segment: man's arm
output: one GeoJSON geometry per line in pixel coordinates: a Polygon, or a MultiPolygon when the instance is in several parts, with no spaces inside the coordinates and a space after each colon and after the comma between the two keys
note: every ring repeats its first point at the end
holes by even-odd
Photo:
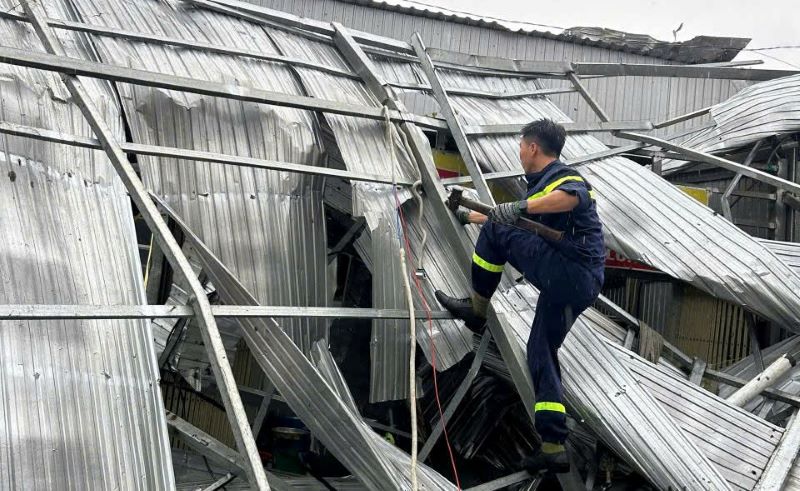
{"type": "Polygon", "coordinates": [[[581,203],[579,197],[572,193],[560,190],[555,190],[548,194],[539,198],[527,201],[527,213],[532,214],[544,214],[568,212],[577,207],[581,203]]]}

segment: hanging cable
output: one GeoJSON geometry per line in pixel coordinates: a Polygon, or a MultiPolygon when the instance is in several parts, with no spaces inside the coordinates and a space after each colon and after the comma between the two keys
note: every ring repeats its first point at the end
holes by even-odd
{"type": "MultiPolygon", "coordinates": [[[[442,423],[443,433],[454,478],[458,490],[461,490],[460,480],[454,454],[447,430],[443,413],[443,408],[439,394],[437,368],[437,352],[434,340],[432,312],[424,294],[419,275],[414,275],[414,283],[427,318],[429,337],[429,347],[431,355],[432,376],[434,387],[434,395],[440,420],[442,423]]],[[[419,190],[422,183],[421,178],[421,172],[419,172],[417,180],[411,188],[412,193],[419,204],[419,226],[422,234],[421,245],[418,255],[417,271],[424,271],[422,265],[427,237],[427,233],[422,223],[424,205],[419,190]]],[[[395,186],[394,193],[397,214],[407,258],[414,269],[414,258],[408,238],[408,227],[395,186]]],[[[401,140],[405,149],[410,147],[408,139],[404,133],[398,131],[388,120],[388,113],[383,114],[393,134],[401,140]]],[[[396,155],[392,146],[393,166],[396,162],[396,155]]],[[[417,349],[412,344],[412,350],[417,349]]],[[[394,177],[394,166],[392,172],[394,177]]]]}
{"type": "MultiPolygon", "coordinates": [[[[403,245],[403,239],[400,234],[405,232],[399,225],[397,231],[401,271],[409,314],[410,336],[409,373],[409,393],[411,428],[411,481],[412,491],[418,491],[417,471],[418,463],[418,445],[416,393],[416,336],[415,313],[412,292],[409,281],[406,260],[406,249],[403,245]]],[[[383,110],[384,115],[386,144],[390,154],[392,182],[392,191],[394,196],[396,209],[400,210],[400,204],[397,192],[395,169],[396,165],[396,156],[391,134],[392,126],[389,116],[388,108],[384,105],[383,110]]]]}

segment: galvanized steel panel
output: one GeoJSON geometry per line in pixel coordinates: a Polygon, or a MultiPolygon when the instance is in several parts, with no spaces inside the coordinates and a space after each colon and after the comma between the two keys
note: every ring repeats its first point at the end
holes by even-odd
{"type": "MultiPolygon", "coordinates": [[[[229,267],[233,270],[264,305],[326,306],[328,299],[326,275],[325,226],[321,199],[322,179],[313,176],[167,158],[138,157],[145,185],[174,206],[229,267]]],[[[316,133],[314,114],[301,110],[206,97],[194,94],[117,83],[135,142],[216,152],[318,166],[322,149],[316,133]]],[[[260,26],[167,0],[147,0],[138,2],[81,0],[74,2],[80,20],[92,24],[120,28],[272,54],[278,54],[267,31],[260,26]]],[[[302,94],[302,89],[285,64],[101,37],[93,39],[103,62],[206,80],[242,85],[291,94],[302,94]]],[[[327,321],[317,319],[286,320],[285,331],[307,352],[312,342],[328,335],[327,321]]]]}
{"type": "MultiPolygon", "coordinates": [[[[370,261],[373,278],[373,306],[379,308],[403,308],[406,302],[403,291],[398,249],[400,245],[396,207],[410,198],[408,191],[402,192],[395,198],[391,186],[365,183],[353,183],[353,214],[365,216],[369,227],[372,250],[370,261]]],[[[338,151],[348,170],[383,175],[413,181],[419,179],[419,173],[407,147],[396,130],[391,132],[391,141],[387,141],[385,123],[344,116],[325,114],[325,118],[335,137],[338,151]]],[[[409,323],[403,320],[389,321],[374,319],[370,352],[371,372],[371,403],[408,397],[409,323]]],[[[471,338],[462,327],[451,321],[436,321],[432,332],[420,321],[416,326],[419,345],[429,361],[433,359],[432,339],[435,345],[438,371],[450,368],[472,349],[471,338]]],[[[324,99],[370,106],[380,106],[362,82],[299,67],[297,72],[305,88],[310,95],[324,99]]],[[[284,54],[347,69],[345,61],[333,46],[282,32],[274,32],[273,37],[284,54]]],[[[430,305],[435,305],[431,287],[427,289],[427,300],[430,305]]],[[[406,221],[413,227],[413,214],[407,214],[406,221]]],[[[432,237],[435,229],[431,229],[428,235],[432,237]]],[[[412,261],[408,266],[413,275],[412,261]]],[[[416,308],[423,309],[421,302],[416,308]]]]}
{"type": "MultiPolygon", "coordinates": [[[[688,282],[713,295],[750,308],[773,321],[790,329],[800,330],[800,277],[760,243],[726,220],[647,169],[623,157],[611,157],[577,166],[578,170],[589,180],[597,194],[598,211],[603,221],[607,246],[630,258],[649,264],[674,277],[688,282]]],[[[525,123],[538,118],[550,118],[559,122],[571,121],[552,103],[544,97],[496,101],[474,97],[452,96],[452,101],[463,122],[469,125],[500,123],[525,123]]],[[[519,170],[517,136],[478,136],[470,139],[478,162],[488,171],[519,170]]],[[[526,84],[511,78],[466,76],[452,71],[440,70],[445,84],[465,88],[500,91],[516,84],[517,90],[528,88],[526,84]]],[[[586,134],[569,135],[561,157],[567,160],[607,150],[599,140],[586,134]]]]}
{"type": "MultiPolygon", "coordinates": [[[[175,486],[151,333],[147,322],[118,320],[63,320],[59,321],[0,321],[1,370],[0,376],[0,487],[7,489],[167,489],[175,486]]],[[[145,299],[130,200],[104,153],[3,135],[0,144],[0,304],[143,304],[145,299]]],[[[93,133],[56,74],[0,64],[0,120],[89,137],[93,133]]],[[[122,140],[125,134],[114,96],[106,84],[88,80],[84,84],[115,135],[122,140]]],[[[0,19],[0,45],[42,51],[41,43],[28,25],[0,19]]],[[[83,57],[87,55],[74,33],[58,32],[69,56],[83,57]]],[[[44,6],[49,16],[64,15],[67,6],[49,1],[44,6]]],[[[0,10],[14,10],[14,1],[0,1],[0,10]]]]}

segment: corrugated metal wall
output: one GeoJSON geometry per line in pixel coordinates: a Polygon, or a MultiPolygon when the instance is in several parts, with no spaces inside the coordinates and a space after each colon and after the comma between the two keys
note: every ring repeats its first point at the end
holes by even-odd
{"type": "Polygon", "coordinates": [[[603,293],[616,303],[662,334],[675,345],[688,354],[706,360],[711,368],[723,368],[751,353],[745,311],[742,307],[711,296],[689,285],[679,283],[665,277],[653,276],[652,278],[628,277],[622,282],[605,288],[603,293]]]}
{"type": "MultiPolygon", "coordinates": [[[[402,40],[408,41],[415,32],[419,32],[426,46],[479,55],[532,60],[611,62],[658,64],[672,63],[661,59],[596,47],[436,19],[430,19],[393,11],[332,0],[246,0],[251,3],[322,21],[337,21],[348,27],[402,40]]],[[[613,120],[659,120],[682,114],[726,100],[745,86],[744,82],[723,80],[704,79],[631,77],[617,77],[585,81],[587,89],[595,96],[613,120]]],[[[551,97],[553,101],[574,121],[597,121],[596,116],[576,93],[551,97]]],[[[699,118],[668,129],[673,132],[698,125],[707,119],[699,118]]],[[[562,81],[544,81],[547,86],[564,85],[562,81]]],[[[605,144],[616,140],[604,134],[601,139],[605,144]]]]}

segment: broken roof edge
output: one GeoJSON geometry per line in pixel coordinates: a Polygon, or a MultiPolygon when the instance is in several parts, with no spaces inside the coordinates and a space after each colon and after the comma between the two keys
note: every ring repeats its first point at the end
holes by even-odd
{"type": "Polygon", "coordinates": [[[497,19],[464,12],[459,12],[431,5],[421,6],[399,3],[395,4],[382,0],[337,0],[343,2],[392,12],[496,30],[509,33],[536,37],[592,46],[665,60],[676,61],[689,64],[698,63],[726,62],[734,59],[750,42],[750,38],[705,36],[698,36],[686,41],[674,42],[657,40],[649,36],[596,27],[576,27],[565,29],[539,24],[497,19]],[[620,37],[630,37],[636,45],[625,39],[620,37]],[[649,42],[643,43],[644,38],[649,38],[649,42]],[[597,32],[585,32],[586,28],[597,32]]]}

